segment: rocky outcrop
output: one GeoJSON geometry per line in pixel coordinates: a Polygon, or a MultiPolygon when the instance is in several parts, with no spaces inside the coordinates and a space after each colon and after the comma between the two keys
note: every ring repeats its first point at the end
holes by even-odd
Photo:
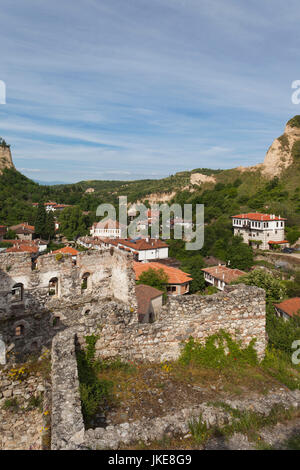
{"type": "Polygon", "coordinates": [[[190,183],[194,185],[200,185],[203,183],[216,183],[216,179],[215,177],[211,175],[212,176],[205,175],[201,173],[192,173],[190,179],[190,183]]]}
{"type": "Polygon", "coordinates": [[[280,175],[282,171],[289,167],[293,162],[293,147],[296,141],[300,141],[300,127],[291,124],[294,122],[292,118],[287,124],[283,135],[276,139],[274,141],[267,153],[264,161],[261,167],[262,173],[266,176],[274,177],[280,175]]]}
{"type": "Polygon", "coordinates": [[[297,153],[300,153],[300,115],[298,115],[291,119],[290,119],[286,125],[284,133],[280,137],[276,138],[268,150],[263,163],[250,167],[237,167],[236,169],[242,172],[260,170],[264,177],[271,178],[278,176],[294,162],[297,145],[297,153]]]}
{"type": "Polygon", "coordinates": [[[9,146],[4,146],[0,145],[0,175],[2,175],[4,169],[9,168],[15,168],[13,163],[10,148],[9,146]]]}

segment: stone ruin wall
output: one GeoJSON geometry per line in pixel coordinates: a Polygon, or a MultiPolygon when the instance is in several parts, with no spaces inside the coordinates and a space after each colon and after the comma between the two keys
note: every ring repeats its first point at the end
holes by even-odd
{"type": "Polygon", "coordinates": [[[78,255],[75,266],[71,256],[65,256],[59,261],[55,255],[45,255],[38,258],[34,270],[29,254],[0,254],[0,341],[5,344],[6,351],[21,356],[39,351],[43,346],[50,347],[53,336],[58,332],[73,325],[78,325],[78,329],[84,334],[90,334],[90,324],[95,330],[96,319],[102,317],[105,306],[111,304],[114,308],[125,309],[124,316],[128,310],[129,303],[136,312],[135,287],[135,280],[131,260],[128,255],[116,251],[112,252],[106,250],[102,252],[83,252],[78,255]],[[23,284],[23,299],[19,301],[13,301],[12,289],[15,284],[23,284]],[[56,277],[58,281],[58,290],[57,295],[49,296],[49,281],[56,277]],[[89,273],[87,290],[81,291],[82,277],[85,273],[89,273]],[[20,336],[15,335],[16,327],[21,325],[25,332],[20,336]]]}
{"type": "Polygon", "coordinates": [[[246,345],[255,337],[257,341],[256,346],[259,356],[263,355],[266,343],[265,324],[265,292],[257,287],[240,285],[227,287],[225,291],[209,296],[187,296],[171,297],[154,323],[142,324],[138,322],[135,292],[135,279],[130,255],[114,251],[80,252],[75,266],[70,255],[58,260],[55,255],[46,255],[38,258],[36,266],[33,270],[30,254],[0,254],[0,336],[7,350],[22,354],[32,351],[34,345],[52,347],[52,448],[75,448],[86,442],[87,437],[81,413],[77,366],[75,352],[75,339],[83,345],[84,336],[94,334],[98,336],[96,347],[97,356],[104,357],[120,356],[127,360],[164,361],[178,358],[183,342],[191,336],[201,340],[223,328],[246,345]],[[11,291],[16,282],[24,285],[24,295],[21,302],[12,302],[11,291]],[[49,280],[55,276],[58,280],[58,296],[49,296],[49,280]],[[18,337],[14,335],[15,325],[24,324],[24,336],[18,337]],[[82,277],[85,272],[90,274],[86,291],[81,290],[82,277]],[[52,325],[54,317],[60,317],[58,326],[52,325]]]}
{"type": "Polygon", "coordinates": [[[104,319],[99,319],[97,332],[100,336],[96,344],[97,355],[103,357],[119,356],[131,360],[147,360],[157,362],[177,359],[180,354],[182,343],[192,337],[203,340],[208,336],[217,333],[221,328],[227,331],[246,346],[255,336],[257,353],[262,357],[266,344],[265,321],[265,293],[263,289],[251,286],[238,285],[227,287],[225,291],[209,296],[201,296],[197,295],[170,297],[167,304],[162,309],[160,316],[154,323],[142,324],[135,321],[128,321],[120,314],[107,310],[104,319]]]}
{"type": "Polygon", "coordinates": [[[221,329],[226,330],[247,345],[253,337],[257,338],[256,348],[259,354],[263,354],[266,342],[265,331],[265,294],[261,288],[240,285],[227,287],[225,291],[209,296],[201,296],[195,295],[171,297],[154,323],[142,324],[138,322],[135,292],[135,279],[130,255],[115,251],[104,250],[79,253],[75,266],[70,255],[58,260],[55,255],[47,255],[37,258],[36,269],[32,268],[31,257],[27,254],[0,254],[0,335],[8,350],[20,354],[34,352],[44,346],[49,347],[56,333],[72,326],[76,326],[79,342],[83,342],[84,336],[94,334],[98,336],[96,347],[97,355],[103,357],[121,356],[125,359],[157,361],[172,360],[179,356],[182,342],[192,336],[201,340],[221,329]],[[23,300],[19,302],[12,302],[12,287],[19,282],[24,286],[23,300]],[[58,295],[49,296],[49,281],[53,278],[58,278],[58,295]],[[87,290],[81,290],[82,276],[89,273],[87,290]],[[24,325],[24,335],[17,337],[14,332],[17,325],[24,325]]]}

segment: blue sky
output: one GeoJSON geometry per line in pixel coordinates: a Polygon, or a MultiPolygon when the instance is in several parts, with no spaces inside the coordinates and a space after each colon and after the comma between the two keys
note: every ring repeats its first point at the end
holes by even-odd
{"type": "Polygon", "coordinates": [[[73,182],[85,179],[120,179],[159,178],[182,170],[202,167],[227,168],[261,162],[274,138],[282,134],[286,121],[295,114],[300,114],[300,106],[291,102],[291,82],[300,78],[300,3],[294,0],[77,0],[1,0],[0,15],[0,77],[7,85],[7,103],[0,106],[0,134],[11,144],[15,166],[24,174],[36,180],[73,182]]]}

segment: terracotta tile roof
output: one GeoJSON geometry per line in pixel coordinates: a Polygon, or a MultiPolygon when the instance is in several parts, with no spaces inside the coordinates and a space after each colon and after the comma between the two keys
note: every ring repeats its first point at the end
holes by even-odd
{"type": "Polygon", "coordinates": [[[274,221],[282,220],[286,220],[285,218],[274,216],[273,218],[271,214],[253,213],[245,213],[247,214],[242,214],[231,216],[231,218],[235,218],[246,219],[257,221],[271,221],[276,220],[274,221]]]}
{"type": "Polygon", "coordinates": [[[192,279],[190,275],[184,272],[179,269],[164,265],[159,263],[153,262],[146,263],[134,262],[134,269],[137,281],[139,279],[140,275],[144,272],[149,270],[150,268],[158,270],[161,269],[167,274],[168,278],[168,284],[181,284],[186,283],[192,281],[192,279]]]}
{"type": "Polygon", "coordinates": [[[227,284],[228,284],[239,277],[246,274],[246,272],[236,269],[232,269],[225,266],[216,266],[212,267],[204,268],[201,270],[211,275],[215,278],[223,281],[227,284]]]}
{"type": "Polygon", "coordinates": [[[150,239],[149,237],[148,241],[145,239],[137,239],[134,241],[131,239],[120,239],[116,240],[116,244],[121,244],[127,247],[133,248],[136,251],[152,250],[160,248],[164,248],[168,247],[168,244],[159,239],[150,239]]]}
{"type": "Polygon", "coordinates": [[[34,233],[35,231],[35,227],[30,225],[26,222],[24,222],[10,227],[11,230],[17,233],[34,233]]]}
{"type": "Polygon", "coordinates": [[[138,314],[142,314],[143,315],[147,313],[149,308],[150,301],[154,299],[163,295],[163,292],[151,286],[140,284],[141,285],[137,285],[135,289],[138,306],[138,314]]]}
{"type": "Polygon", "coordinates": [[[278,304],[275,304],[275,308],[276,307],[284,312],[288,315],[292,317],[295,315],[299,315],[300,307],[300,297],[293,297],[295,298],[288,299],[278,304]]]}
{"type": "Polygon", "coordinates": [[[5,252],[8,253],[27,252],[32,253],[36,253],[39,251],[37,246],[33,244],[21,243],[19,244],[17,244],[12,247],[6,249],[5,252]]]}
{"type": "Polygon", "coordinates": [[[79,251],[70,246],[66,246],[66,247],[61,248],[52,252],[53,254],[57,253],[68,254],[75,256],[79,253],[79,251]]]}

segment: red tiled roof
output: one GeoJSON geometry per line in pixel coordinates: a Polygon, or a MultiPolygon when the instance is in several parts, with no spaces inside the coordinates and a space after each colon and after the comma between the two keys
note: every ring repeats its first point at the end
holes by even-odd
{"type": "Polygon", "coordinates": [[[137,239],[134,241],[131,239],[119,239],[115,241],[115,243],[124,245],[128,247],[133,248],[135,251],[152,250],[160,248],[165,248],[169,245],[159,239],[149,239],[149,242],[145,239],[137,239]]]}
{"type": "Polygon", "coordinates": [[[278,304],[275,304],[275,308],[276,307],[284,312],[288,315],[292,317],[295,315],[299,315],[300,305],[300,297],[293,297],[295,298],[288,299],[278,304]]]}
{"type": "Polygon", "coordinates": [[[10,253],[23,252],[36,253],[39,251],[37,246],[35,245],[28,244],[24,243],[20,243],[22,244],[15,245],[12,247],[6,249],[5,252],[10,253]]]}
{"type": "Polygon", "coordinates": [[[16,232],[17,233],[18,231],[24,233],[22,232],[27,232],[34,233],[35,229],[35,227],[30,225],[26,222],[24,222],[10,227],[11,230],[16,232]]]}
{"type": "Polygon", "coordinates": [[[69,246],[68,246],[61,248],[52,252],[53,254],[57,253],[68,254],[75,256],[79,253],[79,251],[69,246]]]}
{"type": "Polygon", "coordinates": [[[271,214],[253,213],[245,213],[247,214],[242,214],[231,216],[233,218],[247,219],[251,220],[260,221],[286,220],[285,218],[274,216],[273,219],[271,214]]]}
{"type": "Polygon", "coordinates": [[[138,314],[142,314],[143,315],[147,313],[148,311],[149,305],[151,300],[156,298],[162,295],[164,293],[163,292],[151,286],[140,284],[141,285],[137,285],[135,289],[138,306],[138,314]]]}
{"type": "Polygon", "coordinates": [[[201,270],[209,274],[215,278],[223,281],[227,284],[228,284],[239,277],[246,274],[246,272],[236,269],[232,269],[225,266],[216,266],[212,267],[208,267],[201,270]]]}
{"type": "Polygon", "coordinates": [[[168,278],[168,284],[181,284],[186,283],[192,281],[192,279],[190,275],[184,272],[179,269],[164,265],[159,263],[153,262],[146,263],[134,262],[134,269],[137,281],[139,279],[142,273],[149,270],[150,268],[158,270],[162,269],[167,274],[168,278]]]}

